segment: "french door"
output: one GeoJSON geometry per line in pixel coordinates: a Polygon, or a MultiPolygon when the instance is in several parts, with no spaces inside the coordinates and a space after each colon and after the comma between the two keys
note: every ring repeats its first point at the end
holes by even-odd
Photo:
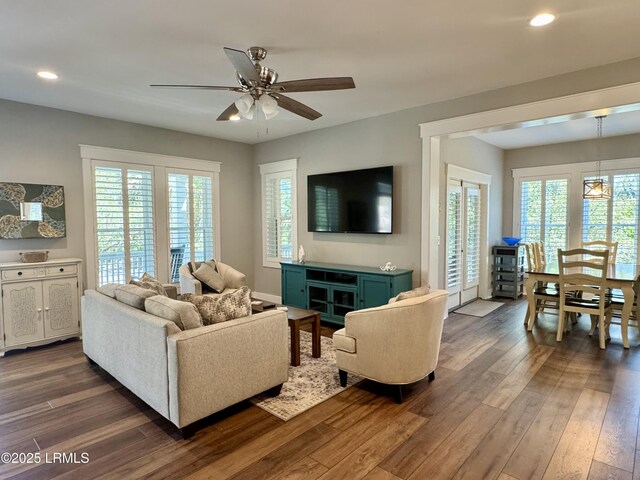
{"type": "Polygon", "coordinates": [[[446,286],[449,293],[448,308],[453,308],[478,298],[479,294],[481,227],[481,190],[479,185],[458,180],[449,179],[447,193],[446,246],[446,286]]]}

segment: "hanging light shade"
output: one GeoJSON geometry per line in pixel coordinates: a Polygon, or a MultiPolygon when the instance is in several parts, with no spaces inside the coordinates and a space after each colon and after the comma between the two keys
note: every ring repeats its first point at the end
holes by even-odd
{"type": "Polygon", "coordinates": [[[251,108],[254,104],[254,98],[249,94],[245,94],[240,97],[234,102],[236,107],[241,115],[244,116],[249,113],[251,108]]]}
{"type": "Polygon", "coordinates": [[[583,185],[583,198],[592,200],[599,199],[611,199],[611,187],[609,183],[600,178],[592,180],[584,180],[583,185]]]}
{"type": "MultiPolygon", "coordinates": [[[[595,179],[585,179],[583,182],[583,199],[598,200],[602,199],[605,200],[612,198],[611,186],[605,179],[601,177],[600,170],[600,153],[598,148],[597,154],[597,171],[595,179]]],[[[598,147],[602,136],[602,123],[604,116],[596,116],[597,124],[597,131],[598,147]]]]}
{"type": "Polygon", "coordinates": [[[267,120],[273,118],[279,113],[277,101],[272,97],[267,94],[263,94],[258,100],[260,104],[262,110],[267,120]]]}

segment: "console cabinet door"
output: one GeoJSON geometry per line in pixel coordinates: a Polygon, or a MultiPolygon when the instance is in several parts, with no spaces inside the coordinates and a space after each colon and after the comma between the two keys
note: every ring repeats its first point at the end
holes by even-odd
{"type": "Polygon", "coordinates": [[[60,336],[75,333],[79,331],[79,316],[78,301],[77,278],[62,278],[43,281],[44,325],[44,336],[47,338],[60,336]]]}
{"type": "Polygon", "coordinates": [[[4,330],[6,338],[4,346],[19,345],[44,339],[42,291],[42,283],[38,281],[2,285],[4,330]]]}
{"type": "Polygon", "coordinates": [[[378,275],[360,275],[360,309],[365,308],[376,307],[387,303],[391,296],[391,282],[390,277],[378,275]]]}
{"type": "Polygon", "coordinates": [[[301,308],[307,308],[305,288],[306,284],[305,274],[305,270],[300,268],[290,268],[282,267],[282,296],[283,304],[301,308]]]}

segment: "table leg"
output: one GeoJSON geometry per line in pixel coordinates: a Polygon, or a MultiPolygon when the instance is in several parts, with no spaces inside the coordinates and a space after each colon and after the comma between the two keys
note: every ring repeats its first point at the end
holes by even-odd
{"type": "Polygon", "coordinates": [[[623,343],[624,348],[627,349],[629,348],[628,332],[628,325],[629,319],[634,301],[634,294],[633,287],[631,283],[621,286],[624,298],[624,302],[621,315],[621,332],[623,343]]]}
{"type": "Polygon", "coordinates": [[[300,325],[298,321],[292,321],[290,325],[291,331],[291,366],[300,366],[300,325]]]}
{"type": "Polygon", "coordinates": [[[537,282],[536,278],[531,275],[525,280],[525,289],[527,297],[528,305],[527,312],[525,318],[528,319],[527,330],[532,331],[536,318],[536,304],[534,294],[535,286],[537,282]]]}
{"type": "Polygon", "coordinates": [[[315,314],[312,324],[312,356],[315,358],[320,358],[321,354],[321,335],[320,331],[321,327],[320,322],[320,314],[315,314]]]}

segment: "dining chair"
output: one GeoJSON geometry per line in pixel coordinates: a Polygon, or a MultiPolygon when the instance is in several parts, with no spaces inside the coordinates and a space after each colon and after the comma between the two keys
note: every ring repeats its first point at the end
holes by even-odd
{"type": "Polygon", "coordinates": [[[545,251],[544,242],[533,242],[534,253],[538,267],[542,267],[546,266],[546,255],[545,251]]]}
{"type": "Polygon", "coordinates": [[[618,246],[618,242],[614,242],[602,241],[599,240],[597,241],[581,242],[581,248],[592,250],[609,250],[609,264],[615,264],[617,255],[618,246]]]}
{"type": "MultiPolygon", "coordinates": [[[[534,290],[534,296],[536,308],[534,314],[537,321],[537,314],[547,308],[551,307],[556,309],[558,308],[559,292],[555,285],[548,285],[547,282],[538,282],[534,290]]],[[[527,256],[529,270],[536,270],[545,267],[541,262],[543,257],[540,254],[541,248],[539,243],[534,242],[530,244],[525,244],[525,249],[527,256]]],[[[525,325],[528,324],[528,313],[525,317],[525,325]]]]}
{"type": "Polygon", "coordinates": [[[594,315],[598,320],[600,349],[605,349],[606,336],[607,332],[605,326],[612,318],[611,300],[606,295],[609,251],[582,249],[564,250],[558,248],[559,280],[560,289],[559,302],[560,312],[557,331],[557,341],[561,341],[565,330],[567,314],[586,313],[590,315],[592,320],[591,333],[594,329],[594,315]]]}

